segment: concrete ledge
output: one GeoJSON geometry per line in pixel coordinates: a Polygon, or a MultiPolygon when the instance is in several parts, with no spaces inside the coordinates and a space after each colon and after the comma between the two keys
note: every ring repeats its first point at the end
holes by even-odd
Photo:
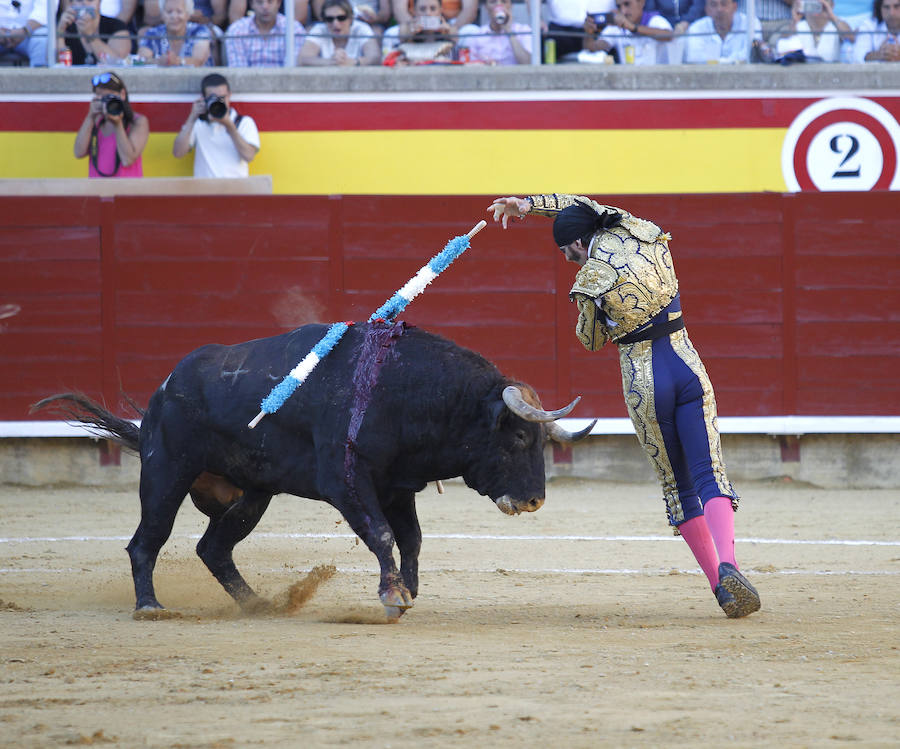
{"type": "MultiPolygon", "coordinates": [[[[64,421],[1,421],[0,426],[0,438],[50,438],[63,437],[100,439],[95,435],[91,434],[84,426],[64,421]]],[[[141,420],[131,419],[132,423],[139,426],[141,420]]]]}
{"type": "MultiPolygon", "coordinates": [[[[629,91],[673,97],[710,92],[745,91],[768,92],[808,92],[812,95],[842,92],[851,95],[890,95],[900,91],[900,64],[883,64],[814,64],[787,66],[752,64],[741,65],[615,66],[568,65],[522,66],[430,66],[396,69],[382,67],[323,70],[307,68],[277,69],[230,68],[176,69],[133,67],[120,69],[131,95],[168,93],[197,95],[202,77],[215,69],[227,76],[238,101],[246,95],[283,94],[394,94],[416,92],[519,92],[526,97],[534,92],[548,91],[595,98],[629,91]]],[[[15,99],[17,95],[62,95],[66,97],[90,93],[90,77],[95,68],[0,68],[0,99],[15,99]]]]}
{"type": "MultiPolygon", "coordinates": [[[[826,488],[850,488],[867,489],[900,487],[900,434],[809,434],[805,436],[746,434],[724,434],[721,439],[729,477],[738,487],[745,482],[779,477],[826,488]]],[[[137,489],[140,472],[140,461],[103,438],[68,437],[25,437],[0,439],[0,484],[34,486],[71,485],[137,489]]],[[[592,436],[575,446],[547,445],[545,455],[547,476],[643,483],[654,480],[653,472],[633,433],[592,436]]]]}
{"type": "MultiPolygon", "coordinates": [[[[721,434],[751,434],[777,436],[781,435],[794,436],[813,434],[900,434],[900,416],[773,416],[769,417],[719,417],[719,427],[721,434]]],[[[95,437],[83,427],[66,421],[0,421],[0,438],[95,437]]],[[[591,436],[610,435],[634,435],[633,427],[629,418],[605,418],[598,420],[591,432],[591,436]]],[[[577,432],[590,424],[591,418],[561,419],[558,423],[567,430],[577,432]]],[[[140,420],[132,420],[136,425],[140,425],[140,420]]]]}
{"type": "MultiPolygon", "coordinates": [[[[742,483],[764,479],[782,478],[825,488],[856,488],[860,489],[893,488],[900,486],[900,435],[815,434],[802,437],[728,434],[722,436],[723,453],[729,477],[740,495],[742,483]]],[[[561,476],[623,482],[645,482],[654,480],[654,473],[634,436],[607,435],[590,438],[569,450],[549,445],[545,453],[548,477],[561,476]]]]}
{"type": "Polygon", "coordinates": [[[21,196],[59,195],[92,196],[135,195],[272,195],[272,175],[259,175],[244,178],[223,179],[184,177],[154,177],[103,179],[74,178],[32,179],[0,179],[0,195],[21,196]]]}

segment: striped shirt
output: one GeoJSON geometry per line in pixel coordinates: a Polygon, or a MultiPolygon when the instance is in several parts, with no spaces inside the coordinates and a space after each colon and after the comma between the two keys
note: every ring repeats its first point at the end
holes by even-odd
{"type": "MultiPolygon", "coordinates": [[[[232,67],[282,67],[285,63],[285,35],[287,18],[279,12],[274,26],[269,32],[263,32],[257,27],[254,16],[246,16],[233,23],[228,29],[225,35],[225,44],[227,56],[227,66],[232,67]]],[[[300,51],[306,31],[298,21],[294,21],[294,55],[300,51]]]]}

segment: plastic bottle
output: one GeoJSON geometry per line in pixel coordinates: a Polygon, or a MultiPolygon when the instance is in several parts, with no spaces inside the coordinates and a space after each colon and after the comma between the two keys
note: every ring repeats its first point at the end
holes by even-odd
{"type": "Polygon", "coordinates": [[[840,63],[849,63],[853,62],[854,43],[846,40],[841,42],[840,53],[840,63]]]}

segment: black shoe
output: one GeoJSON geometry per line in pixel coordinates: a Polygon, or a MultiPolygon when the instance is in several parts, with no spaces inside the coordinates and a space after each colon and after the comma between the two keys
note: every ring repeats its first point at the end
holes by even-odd
{"type": "Polygon", "coordinates": [[[719,582],[714,591],[719,604],[729,618],[741,618],[759,610],[761,606],[759,594],[744,576],[731,563],[721,563],[718,568],[719,582]]]}

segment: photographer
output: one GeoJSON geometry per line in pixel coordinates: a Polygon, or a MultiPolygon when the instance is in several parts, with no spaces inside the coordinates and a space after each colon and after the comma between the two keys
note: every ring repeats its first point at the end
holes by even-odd
{"type": "Polygon", "coordinates": [[[530,26],[512,21],[512,0],[487,0],[486,5],[490,22],[477,28],[477,32],[470,36],[460,32],[459,43],[460,47],[468,47],[471,60],[492,64],[502,65],[531,64],[531,31],[530,26]]]}
{"type": "Polygon", "coordinates": [[[100,0],[75,0],[61,14],[57,24],[57,52],[67,47],[72,51],[72,65],[95,65],[99,63],[112,64],[126,59],[131,54],[131,39],[127,25],[119,19],[102,16],[100,12],[100,0]]]}
{"type": "Polygon", "coordinates": [[[89,177],[143,177],[141,156],[149,136],[149,122],[147,117],[132,110],[125,85],[115,73],[105,72],[94,76],[92,80],[94,95],[87,114],[76,136],[74,147],[74,156],[79,159],[89,156],[89,177]]]}
{"type": "Polygon", "coordinates": [[[260,148],[260,141],[257,126],[251,117],[238,114],[231,106],[231,93],[227,78],[215,72],[204,77],[201,83],[202,97],[193,103],[190,114],[175,139],[173,146],[173,155],[177,158],[183,158],[191,149],[195,149],[194,176],[207,178],[240,177],[249,177],[249,162],[254,159],[260,148]]]}
{"type": "Polygon", "coordinates": [[[416,0],[413,9],[413,14],[408,21],[399,23],[399,37],[401,41],[443,41],[452,39],[454,30],[444,16],[441,0],[416,0]]]}
{"type": "Polygon", "coordinates": [[[827,62],[840,62],[842,41],[852,43],[856,35],[848,23],[834,14],[831,0],[795,0],[792,9],[792,19],[779,27],[769,40],[769,44],[777,58],[800,49],[807,59],[817,59],[827,62]]]}

